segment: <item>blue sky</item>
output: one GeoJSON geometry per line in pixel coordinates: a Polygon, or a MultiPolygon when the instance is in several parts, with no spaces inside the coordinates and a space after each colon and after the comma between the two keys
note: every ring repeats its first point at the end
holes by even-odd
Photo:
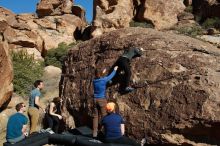
{"type": "MultiPolygon", "coordinates": [[[[0,0],[0,6],[4,7],[14,12],[15,13],[19,14],[20,13],[34,13],[36,10],[36,4],[41,0],[0,0]]],[[[86,13],[86,18],[88,22],[91,22],[92,18],[93,6],[93,0],[74,0],[74,5],[81,5],[84,9],[85,7],[86,13]]]]}

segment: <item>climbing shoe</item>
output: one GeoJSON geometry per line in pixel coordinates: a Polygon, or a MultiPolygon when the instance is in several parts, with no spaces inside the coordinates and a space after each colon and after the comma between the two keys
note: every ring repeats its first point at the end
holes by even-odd
{"type": "Polygon", "coordinates": [[[126,87],[124,91],[126,92],[130,92],[134,91],[134,88],[130,87],[126,87]]]}
{"type": "Polygon", "coordinates": [[[108,83],[110,85],[113,83],[112,80],[109,80],[108,83]]]}

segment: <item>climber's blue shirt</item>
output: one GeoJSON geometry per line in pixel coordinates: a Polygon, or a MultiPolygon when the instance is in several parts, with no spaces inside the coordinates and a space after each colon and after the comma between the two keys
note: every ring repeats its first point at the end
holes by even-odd
{"type": "Polygon", "coordinates": [[[13,139],[21,136],[22,135],[22,131],[23,125],[26,125],[28,121],[27,117],[21,113],[16,113],[10,117],[7,124],[7,128],[6,139],[13,139]]]}
{"type": "Polygon", "coordinates": [[[109,75],[102,78],[95,79],[93,82],[94,90],[94,97],[97,98],[105,98],[106,86],[107,82],[113,78],[115,76],[116,72],[114,69],[113,72],[109,75]]]}
{"type": "MultiPolygon", "coordinates": [[[[41,93],[39,89],[37,88],[36,88],[32,90],[29,98],[29,107],[36,107],[35,102],[35,98],[38,97],[36,96],[41,97],[41,93]]],[[[38,108],[38,107],[37,106],[37,108],[38,108]]]]}

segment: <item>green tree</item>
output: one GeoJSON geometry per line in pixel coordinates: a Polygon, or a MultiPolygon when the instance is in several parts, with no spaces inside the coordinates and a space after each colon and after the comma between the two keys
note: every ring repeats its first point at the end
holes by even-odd
{"type": "Polygon", "coordinates": [[[203,29],[199,26],[190,26],[186,27],[181,27],[176,29],[180,34],[189,35],[187,36],[196,37],[198,35],[204,34],[203,33],[203,29]]]}
{"type": "Polygon", "coordinates": [[[202,27],[206,28],[204,29],[213,28],[218,28],[219,30],[220,26],[220,19],[217,17],[213,17],[215,18],[209,18],[204,21],[204,23],[202,23],[202,27]]]}
{"type": "Polygon", "coordinates": [[[62,66],[62,64],[66,55],[67,55],[69,49],[78,43],[73,42],[75,43],[72,43],[68,45],[65,43],[60,43],[57,48],[52,49],[48,50],[47,54],[46,52],[45,61],[45,66],[53,65],[54,66],[61,68],[62,66]]]}
{"type": "Polygon", "coordinates": [[[11,53],[13,65],[14,74],[14,78],[13,82],[14,86],[14,91],[18,94],[22,96],[28,96],[34,81],[41,78],[41,77],[43,73],[43,68],[44,66],[42,61],[35,61],[33,55],[29,55],[26,51],[20,51],[18,52],[13,52],[11,53]]]}

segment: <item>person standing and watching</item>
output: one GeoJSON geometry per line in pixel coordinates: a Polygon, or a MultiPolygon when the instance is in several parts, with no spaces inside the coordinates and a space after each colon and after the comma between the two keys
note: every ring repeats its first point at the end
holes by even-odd
{"type": "Polygon", "coordinates": [[[30,94],[29,100],[29,104],[28,115],[30,119],[30,134],[34,132],[37,132],[37,126],[40,114],[39,108],[40,109],[42,109],[45,114],[45,111],[43,107],[40,103],[41,93],[40,91],[43,89],[44,85],[42,80],[37,80],[34,83],[34,87],[36,88],[32,90],[30,94]]]}
{"type": "Polygon", "coordinates": [[[119,114],[115,113],[115,103],[111,102],[109,102],[106,106],[106,110],[108,114],[102,119],[101,124],[104,128],[105,136],[105,142],[107,143],[111,143],[126,144],[132,146],[139,146],[141,145],[137,143],[129,138],[125,136],[124,137],[125,131],[125,126],[123,118],[119,114]]]}
{"type": "Polygon", "coordinates": [[[28,136],[28,132],[27,125],[28,120],[24,113],[26,110],[26,105],[25,107],[24,103],[20,103],[18,104],[17,104],[15,108],[16,108],[17,113],[16,113],[11,116],[10,117],[7,124],[6,138],[7,142],[12,143],[16,143],[24,139],[26,135],[27,136],[28,136]]]}
{"type": "Polygon", "coordinates": [[[106,115],[106,111],[105,107],[107,103],[106,95],[105,95],[107,83],[110,80],[114,77],[118,68],[118,66],[115,66],[113,71],[112,71],[110,75],[102,77],[103,74],[105,74],[106,70],[105,68],[101,73],[100,71],[96,69],[95,72],[95,79],[93,80],[94,94],[94,106],[93,104],[94,109],[93,121],[93,137],[96,138],[98,134],[98,130],[99,116],[100,116],[99,114],[100,112],[102,117],[104,117],[106,115]]]}

